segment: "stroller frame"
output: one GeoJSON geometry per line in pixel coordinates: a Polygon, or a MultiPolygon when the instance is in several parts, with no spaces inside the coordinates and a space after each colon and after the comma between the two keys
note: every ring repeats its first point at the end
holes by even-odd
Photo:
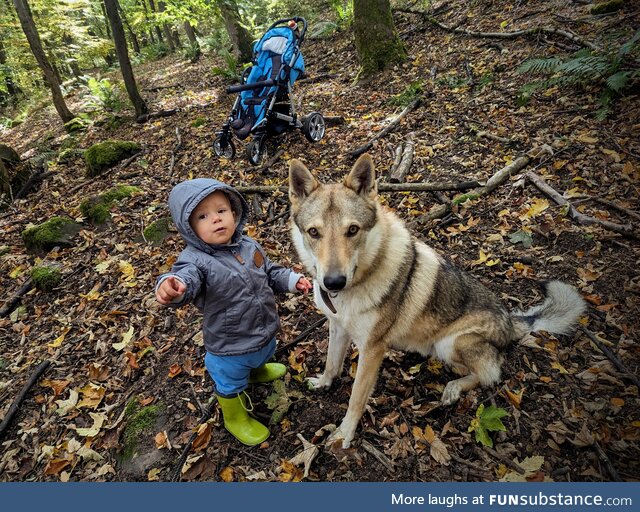
{"type": "MultiPolygon", "coordinates": [[[[302,25],[302,29],[297,36],[297,43],[293,47],[292,57],[287,62],[283,62],[273,78],[252,83],[247,83],[253,66],[246,68],[242,75],[240,84],[228,87],[226,91],[229,94],[275,86],[275,90],[269,93],[263,118],[250,129],[249,134],[253,136],[246,148],[246,157],[252,165],[258,165],[266,154],[265,143],[270,135],[300,129],[308,140],[313,143],[320,141],[325,134],[325,124],[323,116],[317,111],[301,118],[295,110],[289,73],[293,68],[300,54],[300,47],[307,29],[307,21],[301,17],[281,19],[273,23],[267,30],[256,46],[261,42],[269,31],[275,28],[290,26],[291,22],[302,25]]],[[[236,152],[233,137],[234,133],[232,123],[242,115],[242,95],[238,94],[226,122],[217,133],[213,145],[216,156],[233,159],[236,152]]],[[[258,51],[254,51],[253,64],[257,64],[258,51]]]]}

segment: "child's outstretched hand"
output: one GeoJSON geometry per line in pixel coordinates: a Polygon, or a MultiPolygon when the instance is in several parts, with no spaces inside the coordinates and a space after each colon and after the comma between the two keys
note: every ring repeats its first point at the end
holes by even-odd
{"type": "Polygon", "coordinates": [[[186,291],[186,285],[180,280],[172,276],[161,282],[161,283],[156,290],[156,297],[157,301],[164,305],[169,304],[182,297],[186,291]]]}
{"type": "Polygon", "coordinates": [[[313,286],[309,280],[304,277],[301,277],[296,284],[296,289],[306,294],[307,293],[314,288],[313,287],[313,286]]]}

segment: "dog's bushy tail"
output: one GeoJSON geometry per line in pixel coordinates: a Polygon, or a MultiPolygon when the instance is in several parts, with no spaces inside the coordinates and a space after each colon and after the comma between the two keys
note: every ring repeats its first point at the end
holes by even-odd
{"type": "Polygon", "coordinates": [[[546,297],[542,304],[535,306],[524,312],[517,312],[512,315],[515,322],[516,338],[521,338],[530,332],[543,330],[555,334],[567,334],[571,332],[576,324],[580,315],[584,313],[587,306],[575,287],[559,281],[550,281],[543,284],[546,297]]]}

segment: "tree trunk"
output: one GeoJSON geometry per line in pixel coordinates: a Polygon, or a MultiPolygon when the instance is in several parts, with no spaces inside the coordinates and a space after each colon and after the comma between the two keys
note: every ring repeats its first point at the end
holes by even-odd
{"type": "Polygon", "coordinates": [[[129,23],[125,13],[121,6],[119,4],[119,12],[121,16],[123,22],[126,27],[129,34],[131,43],[136,54],[136,55],[140,55],[141,51],[138,39],[135,33],[132,29],[129,23]]]}
{"type": "MultiPolygon", "coordinates": [[[[5,74],[5,84],[9,98],[10,103],[15,103],[18,95],[22,90],[14,83],[12,78],[9,72],[6,59],[6,53],[3,44],[1,36],[0,38],[0,67],[3,67],[7,70],[5,74]]],[[[2,93],[0,93],[0,104],[2,104],[2,93]]]]}
{"type": "MultiPolygon", "coordinates": [[[[162,23],[162,30],[164,34],[164,38],[168,46],[171,53],[174,53],[176,49],[169,25],[166,23],[162,23]]],[[[165,5],[163,1],[159,1],[157,5],[158,8],[157,12],[161,13],[165,11],[165,5]]]]}
{"type": "Polygon", "coordinates": [[[60,85],[56,78],[54,70],[45,53],[36,27],[26,0],[13,0],[14,5],[23,30],[28,41],[32,52],[42,70],[48,85],[51,90],[54,105],[63,122],[66,123],[70,121],[75,117],[67,107],[60,89],[60,85]]]}
{"type": "Polygon", "coordinates": [[[361,67],[357,78],[367,78],[390,65],[402,62],[407,58],[406,51],[402,42],[398,37],[393,20],[389,0],[354,0],[354,25],[355,43],[361,67]]]}
{"type": "Polygon", "coordinates": [[[252,44],[253,38],[247,29],[241,23],[240,17],[237,5],[235,0],[219,0],[218,5],[223,17],[225,26],[231,41],[233,48],[233,54],[242,62],[251,62],[253,55],[253,49],[252,44]]]}
{"type": "MultiPolygon", "coordinates": [[[[164,39],[162,33],[159,26],[155,23],[154,26],[156,33],[158,39],[160,43],[164,43],[164,39]]],[[[154,14],[158,11],[154,2],[154,0],[149,0],[149,5],[150,3],[151,10],[154,14]]]]}
{"type": "Polygon", "coordinates": [[[136,117],[139,118],[148,113],[148,109],[143,99],[139,94],[128,53],[124,31],[118,11],[118,0],[104,0],[104,3],[112,32],[115,46],[123,77],[124,83],[130,99],[135,109],[136,117]]]}
{"type": "Polygon", "coordinates": [[[194,56],[193,54],[192,62],[196,61],[200,58],[201,54],[201,49],[198,41],[195,34],[193,27],[187,19],[183,25],[190,44],[194,51],[194,56]]]}

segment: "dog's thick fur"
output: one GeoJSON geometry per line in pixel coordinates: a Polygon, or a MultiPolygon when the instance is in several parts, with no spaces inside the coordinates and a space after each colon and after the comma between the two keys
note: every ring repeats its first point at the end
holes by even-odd
{"type": "Polygon", "coordinates": [[[500,381],[501,349],[536,329],[561,334],[568,333],[586,306],[575,288],[558,281],[546,283],[546,301],[524,313],[509,313],[493,294],[477,281],[450,264],[427,245],[415,239],[397,216],[381,206],[377,199],[374,165],[370,156],[365,154],[358,160],[342,184],[321,185],[301,162],[294,159],[290,164],[291,234],[298,253],[307,270],[313,276],[316,305],[329,319],[330,338],[324,374],[308,380],[316,388],[328,387],[341,370],[349,343],[353,342],[359,349],[359,361],[347,413],[332,439],[342,438],[344,447],[349,447],[370,394],[374,388],[385,352],[390,348],[415,351],[425,355],[435,355],[463,376],[447,384],[442,395],[443,404],[453,404],[465,392],[479,385],[493,385],[500,381]]]}

